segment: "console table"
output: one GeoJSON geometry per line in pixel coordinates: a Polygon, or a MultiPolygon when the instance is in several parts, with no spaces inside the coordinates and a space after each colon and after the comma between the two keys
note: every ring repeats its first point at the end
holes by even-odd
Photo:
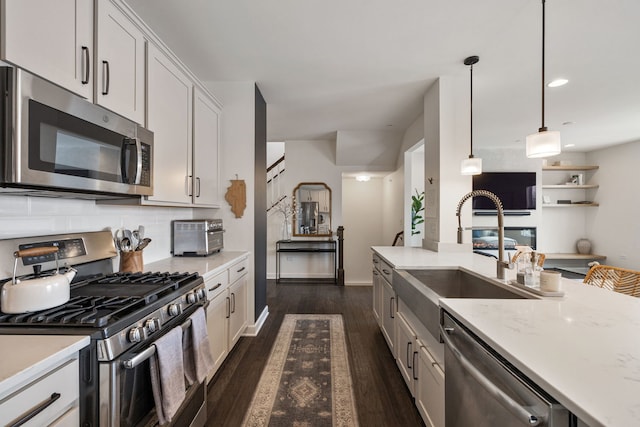
{"type": "Polygon", "coordinates": [[[337,248],[335,240],[280,240],[276,242],[276,283],[279,283],[281,279],[280,257],[282,253],[298,253],[319,254],[328,253],[333,254],[333,282],[337,285],[337,269],[336,260],[337,248]]]}

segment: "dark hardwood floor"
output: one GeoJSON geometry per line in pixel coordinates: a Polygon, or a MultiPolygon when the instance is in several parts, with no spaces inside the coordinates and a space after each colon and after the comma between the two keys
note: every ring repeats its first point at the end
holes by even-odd
{"type": "Polygon", "coordinates": [[[351,373],[360,427],[376,426],[407,427],[424,425],[374,318],[372,311],[372,287],[341,287],[329,284],[277,284],[269,280],[267,288],[268,319],[257,337],[243,337],[236,346],[209,384],[207,405],[208,415],[207,426],[240,426],[269,355],[273,343],[285,314],[290,313],[304,314],[309,313],[331,314],[339,313],[343,315],[351,373]]]}

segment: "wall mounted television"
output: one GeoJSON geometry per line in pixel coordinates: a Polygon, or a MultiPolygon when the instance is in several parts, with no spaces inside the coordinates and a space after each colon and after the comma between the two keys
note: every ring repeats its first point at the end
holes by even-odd
{"type": "MultiPolygon", "coordinates": [[[[536,209],[536,172],[483,172],[482,174],[473,176],[473,190],[487,190],[497,195],[502,202],[504,210],[532,210],[536,209]]],[[[488,210],[495,211],[496,207],[490,199],[485,197],[474,197],[472,201],[472,206],[473,210],[488,210]]]]}

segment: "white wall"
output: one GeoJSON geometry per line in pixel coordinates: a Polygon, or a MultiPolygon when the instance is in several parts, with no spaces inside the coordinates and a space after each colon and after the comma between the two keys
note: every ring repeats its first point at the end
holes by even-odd
{"type": "MultiPolygon", "coordinates": [[[[465,76],[441,76],[427,91],[424,98],[425,177],[425,237],[422,247],[433,250],[460,250],[467,249],[456,244],[457,229],[456,206],[462,196],[471,190],[471,177],[460,175],[460,161],[468,156],[469,127],[468,112],[468,86],[465,76]]],[[[470,202],[463,211],[463,222],[470,224],[471,213],[470,202]]]]}
{"type": "Polygon", "coordinates": [[[592,181],[600,185],[595,200],[600,203],[600,207],[586,208],[587,212],[586,231],[585,236],[591,240],[593,252],[607,256],[606,264],[637,270],[640,270],[640,199],[638,195],[638,174],[637,163],[640,158],[640,141],[586,153],[586,163],[599,165],[599,169],[593,174],[592,181]]]}
{"type": "Polygon", "coordinates": [[[383,181],[382,198],[383,202],[382,209],[383,213],[382,240],[381,246],[391,246],[397,233],[404,230],[405,219],[404,198],[404,167],[400,167],[398,170],[384,177],[383,181]]]}
{"type": "MultiPolygon", "coordinates": [[[[243,250],[250,251],[249,265],[254,265],[254,215],[255,207],[254,200],[255,118],[255,82],[207,82],[206,86],[214,93],[224,106],[221,121],[221,139],[223,143],[220,148],[220,193],[223,198],[229,186],[232,179],[240,179],[245,181],[246,187],[246,208],[241,218],[236,218],[227,202],[223,199],[217,216],[223,219],[225,229],[224,242],[226,250],[243,250]]],[[[254,310],[254,286],[250,285],[248,291],[248,319],[255,319],[254,310]]],[[[249,273],[249,283],[255,284],[253,267],[249,273]]]]}
{"type": "MultiPolygon", "coordinates": [[[[285,141],[285,153],[286,170],[281,186],[281,192],[290,197],[294,188],[301,182],[323,182],[331,188],[331,199],[332,211],[331,226],[334,237],[338,226],[343,225],[342,208],[342,172],[346,168],[335,166],[335,141],[285,141]]],[[[282,277],[322,278],[333,277],[332,270],[332,260],[329,255],[320,255],[296,254],[281,257],[281,264],[282,277]]],[[[280,232],[282,221],[282,215],[276,212],[271,212],[268,217],[267,246],[267,275],[270,279],[275,277],[275,242],[281,237],[280,232]]],[[[347,236],[350,231],[344,230],[347,236]]]]}
{"type": "MultiPolygon", "coordinates": [[[[113,230],[122,227],[133,229],[142,224],[145,228],[145,235],[153,241],[144,251],[144,263],[151,263],[171,256],[171,221],[177,219],[192,219],[193,209],[155,207],[96,205],[94,201],[52,198],[1,195],[0,200],[0,239],[10,238],[102,230],[109,228],[113,230]]],[[[197,210],[198,216],[209,217],[216,217],[216,210],[197,210]]]]}
{"type": "Polygon", "coordinates": [[[344,252],[345,266],[345,285],[371,285],[371,246],[390,245],[392,241],[384,242],[382,235],[383,213],[383,205],[388,202],[381,197],[383,193],[383,178],[374,178],[366,182],[360,182],[351,177],[342,179],[343,207],[343,219],[345,230],[344,252]]]}

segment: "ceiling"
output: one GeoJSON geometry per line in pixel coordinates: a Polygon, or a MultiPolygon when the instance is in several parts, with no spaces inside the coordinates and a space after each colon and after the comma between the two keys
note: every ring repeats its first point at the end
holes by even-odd
{"type": "MultiPolygon", "coordinates": [[[[421,114],[425,90],[441,75],[468,77],[470,69],[462,63],[466,56],[477,55],[481,58],[473,70],[473,124],[474,146],[483,148],[523,146],[525,135],[536,132],[541,123],[541,0],[320,0],[188,0],[125,0],[202,81],[256,81],[268,105],[268,141],[335,139],[338,132],[403,131],[421,114]]],[[[548,0],[546,4],[546,81],[562,76],[570,81],[563,87],[546,89],[546,126],[562,133],[563,144],[576,144],[566,151],[587,151],[611,145],[640,140],[640,0],[548,0]]]]}

